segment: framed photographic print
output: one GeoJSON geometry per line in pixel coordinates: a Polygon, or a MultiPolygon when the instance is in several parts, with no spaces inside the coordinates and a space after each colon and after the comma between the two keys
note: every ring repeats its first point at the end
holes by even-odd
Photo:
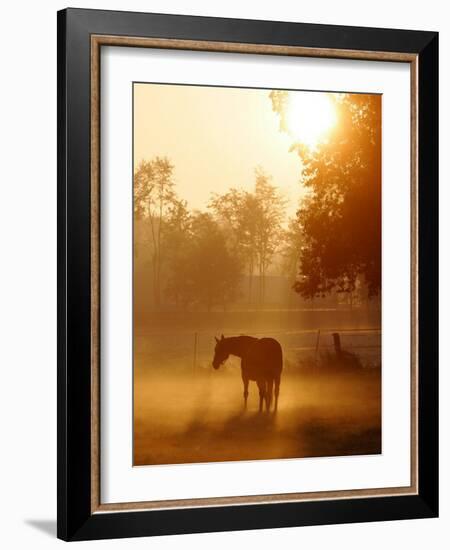
{"type": "Polygon", "coordinates": [[[74,540],[432,517],[438,515],[438,269],[438,35],[433,32],[380,29],[74,9],[58,12],[58,537],[74,540]]]}

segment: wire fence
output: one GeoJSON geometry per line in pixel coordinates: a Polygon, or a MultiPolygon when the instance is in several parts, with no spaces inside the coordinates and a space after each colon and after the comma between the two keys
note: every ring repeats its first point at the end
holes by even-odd
{"type": "MultiPolygon", "coordinates": [[[[356,328],[338,328],[295,330],[263,331],[246,331],[245,333],[259,338],[266,337],[276,338],[282,345],[285,368],[292,368],[313,363],[319,366],[323,357],[344,354],[355,356],[363,367],[376,367],[381,365],[381,329],[368,327],[356,328]]],[[[146,362],[183,365],[194,370],[210,367],[214,352],[216,332],[206,330],[198,331],[157,332],[135,337],[135,355],[145,356],[146,362]]],[[[244,331],[234,331],[233,334],[225,334],[225,336],[244,334],[244,331]]]]}

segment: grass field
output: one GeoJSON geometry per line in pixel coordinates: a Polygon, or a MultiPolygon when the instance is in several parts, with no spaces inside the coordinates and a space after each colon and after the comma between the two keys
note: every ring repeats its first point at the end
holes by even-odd
{"type": "Polygon", "coordinates": [[[284,310],[248,311],[241,312],[158,312],[135,325],[134,370],[134,465],[190,463],[197,462],[372,454],[381,453],[381,334],[379,330],[379,313],[363,311],[316,311],[284,310]],[[255,382],[250,383],[248,408],[244,411],[239,358],[231,358],[216,372],[211,365],[215,343],[214,336],[223,332],[228,336],[244,333],[259,337],[272,336],[279,340],[283,348],[284,360],[278,413],[258,413],[258,392],[255,382]],[[331,334],[334,329],[340,331],[343,349],[357,354],[359,365],[354,366],[336,363],[331,334]],[[316,351],[320,328],[319,347],[316,351]]]}
{"type": "Polygon", "coordinates": [[[306,457],[375,454],[381,452],[381,372],[379,368],[349,370],[339,373],[331,369],[305,368],[298,370],[285,370],[282,377],[278,412],[258,413],[258,394],[256,385],[251,382],[248,409],[243,409],[242,386],[239,366],[235,362],[218,371],[199,369],[195,372],[174,368],[170,373],[158,369],[137,371],[135,385],[134,465],[306,457]]]}

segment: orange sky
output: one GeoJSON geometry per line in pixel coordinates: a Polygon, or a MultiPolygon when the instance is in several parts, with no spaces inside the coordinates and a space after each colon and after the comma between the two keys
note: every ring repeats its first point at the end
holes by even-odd
{"type": "Polygon", "coordinates": [[[156,155],[169,157],[174,165],[176,186],[179,196],[187,200],[190,208],[204,209],[212,192],[224,193],[231,187],[250,189],[254,183],[254,169],[259,165],[272,176],[289,201],[288,214],[294,215],[301,195],[300,174],[300,162],[296,153],[290,153],[291,138],[285,133],[279,131],[279,117],[273,112],[268,90],[176,85],[144,84],[134,84],[134,155],[135,169],[142,159],[150,159],[156,155]]]}

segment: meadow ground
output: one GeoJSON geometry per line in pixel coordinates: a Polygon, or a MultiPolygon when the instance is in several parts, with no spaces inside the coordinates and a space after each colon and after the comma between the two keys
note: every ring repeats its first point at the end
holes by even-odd
{"type": "MultiPolygon", "coordinates": [[[[217,371],[212,369],[213,337],[202,332],[197,334],[197,351],[193,358],[192,332],[179,327],[165,332],[158,323],[158,330],[137,334],[135,350],[134,381],[134,465],[191,463],[198,462],[374,454],[381,453],[381,379],[379,333],[354,333],[353,341],[366,342],[367,348],[360,347],[365,366],[358,367],[334,363],[332,350],[326,343],[314,360],[315,331],[284,333],[285,365],[281,382],[278,413],[258,412],[258,391],[255,382],[250,382],[248,408],[244,411],[239,360],[231,359],[217,371]],[[298,346],[289,346],[293,338],[298,341],[298,346]]],[[[322,338],[328,342],[329,334],[324,332],[322,338]]]]}

